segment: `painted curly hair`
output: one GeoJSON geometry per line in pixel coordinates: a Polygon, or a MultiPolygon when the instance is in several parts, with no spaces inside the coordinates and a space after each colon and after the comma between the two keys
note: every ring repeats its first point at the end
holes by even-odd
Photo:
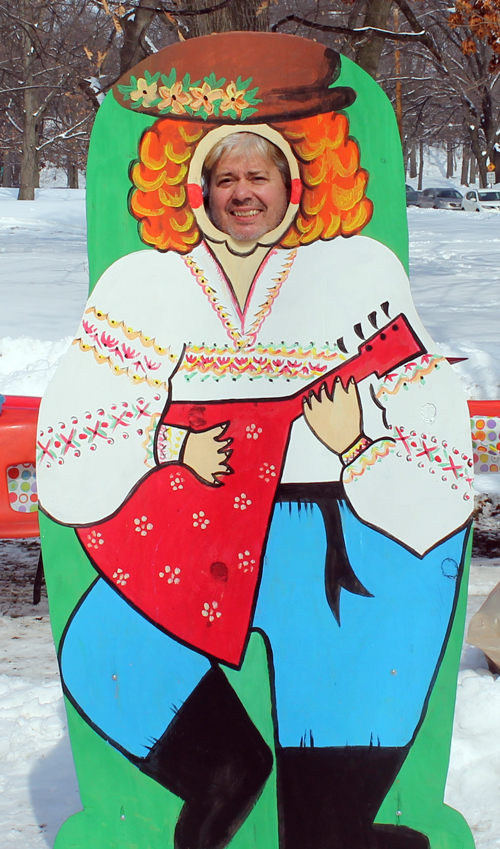
{"type": "MultiPolygon", "coordinates": [[[[299,209],[294,221],[280,242],[281,246],[289,248],[308,244],[318,239],[329,240],[339,235],[350,236],[360,232],[372,216],[373,204],[366,196],[368,173],[360,167],[359,147],[349,135],[348,119],[342,114],[328,113],[273,126],[290,144],[298,161],[303,188],[299,209]]],[[[188,199],[187,178],[190,161],[197,144],[208,131],[205,124],[161,119],[145,132],[139,145],[139,160],[131,166],[131,179],[134,186],[130,198],[130,210],[137,220],[141,239],[161,251],[173,250],[185,255],[203,239],[188,199]]]]}

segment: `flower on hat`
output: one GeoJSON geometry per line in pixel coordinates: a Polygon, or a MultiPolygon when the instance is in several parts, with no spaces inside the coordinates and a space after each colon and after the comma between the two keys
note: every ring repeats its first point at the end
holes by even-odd
{"type": "Polygon", "coordinates": [[[245,98],[245,90],[238,91],[234,82],[232,82],[226,87],[221,104],[221,111],[226,112],[233,110],[237,115],[239,117],[244,109],[248,108],[250,104],[245,98]]]}
{"type": "Polygon", "coordinates": [[[231,81],[223,88],[226,83],[226,77],[218,79],[213,71],[202,80],[191,81],[190,73],[186,73],[182,81],[177,81],[177,70],[173,67],[168,75],[161,74],[162,84],[158,90],[157,83],[161,73],[152,76],[146,69],[143,77],[138,79],[131,74],[130,85],[118,84],[118,90],[122,93],[124,101],[131,100],[133,109],[144,108],[156,108],[161,115],[170,114],[181,115],[185,114],[205,120],[212,115],[219,116],[221,111],[227,117],[244,120],[257,111],[256,106],[263,101],[257,98],[258,87],[248,90],[252,78],[243,81],[240,75],[236,81],[231,81]]]}
{"type": "Polygon", "coordinates": [[[118,87],[122,94],[125,100],[132,100],[134,109],[141,107],[148,108],[154,106],[158,103],[157,88],[157,81],[160,75],[159,72],[153,76],[146,70],[144,76],[137,79],[135,76],[131,75],[130,80],[130,85],[119,85],[118,87]]]}
{"type": "Polygon", "coordinates": [[[192,100],[191,105],[194,112],[199,113],[203,108],[207,116],[213,114],[216,102],[221,100],[224,94],[223,90],[220,88],[212,88],[205,80],[201,87],[192,87],[190,90],[192,94],[192,100]]]}
{"type": "Polygon", "coordinates": [[[161,86],[158,91],[158,94],[161,99],[157,105],[160,112],[166,109],[176,114],[186,114],[185,106],[191,105],[191,98],[188,92],[184,91],[182,83],[180,81],[173,84],[170,88],[166,86],[161,86]]]}
{"type": "Polygon", "coordinates": [[[157,96],[157,86],[156,81],[148,84],[145,78],[139,78],[137,81],[137,87],[135,91],[131,91],[130,97],[133,101],[137,101],[142,98],[142,106],[150,106],[157,96]]]}

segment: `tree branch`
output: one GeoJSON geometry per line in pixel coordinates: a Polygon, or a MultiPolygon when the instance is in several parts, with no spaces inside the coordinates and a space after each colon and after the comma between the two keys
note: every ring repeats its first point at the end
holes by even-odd
{"type": "Polygon", "coordinates": [[[187,11],[177,9],[165,8],[165,4],[161,3],[162,11],[167,12],[173,16],[192,17],[209,14],[220,10],[232,3],[235,0],[223,0],[220,3],[213,6],[205,7],[197,10],[187,11]]]}
{"type": "Polygon", "coordinates": [[[297,23],[312,29],[318,30],[322,32],[330,32],[345,35],[350,37],[369,36],[376,36],[381,38],[409,43],[419,42],[425,45],[428,49],[441,64],[442,60],[441,56],[431,37],[425,30],[410,33],[390,31],[373,27],[359,27],[353,28],[342,26],[320,24],[298,16],[293,13],[275,23],[271,29],[275,33],[279,27],[289,22],[297,23]]]}
{"type": "Polygon", "coordinates": [[[39,152],[59,140],[67,140],[73,138],[85,136],[85,133],[81,131],[78,134],[75,130],[90,119],[90,114],[71,127],[47,140],[37,147],[37,151],[39,152]]]}
{"type": "MultiPolygon", "coordinates": [[[[210,14],[224,8],[235,0],[222,0],[222,2],[212,6],[208,6],[200,9],[190,11],[167,7],[165,3],[160,2],[156,5],[152,6],[141,5],[140,9],[153,12],[164,12],[175,17],[179,16],[186,17],[186,16],[195,17],[201,15],[210,14]]],[[[138,9],[138,7],[129,3],[123,3],[122,5],[128,10],[126,14],[130,14],[138,9]]]]}

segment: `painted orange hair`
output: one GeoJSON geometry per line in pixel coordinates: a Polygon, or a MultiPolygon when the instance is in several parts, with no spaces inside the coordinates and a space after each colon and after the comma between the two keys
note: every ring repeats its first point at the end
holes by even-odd
{"type": "MultiPolygon", "coordinates": [[[[318,239],[329,240],[338,235],[349,236],[360,232],[372,216],[373,204],[365,195],[369,174],[359,166],[359,150],[354,140],[348,137],[349,125],[345,116],[333,112],[274,126],[291,145],[299,164],[303,188],[298,214],[280,243],[285,248],[308,244],[318,239]]],[[[187,197],[187,177],[190,161],[197,144],[209,129],[204,124],[166,119],[161,119],[143,134],[139,148],[139,160],[131,167],[131,177],[134,187],[130,199],[130,210],[137,220],[141,239],[161,251],[173,250],[183,254],[188,253],[203,239],[187,197]]]]}
{"type": "Polygon", "coordinates": [[[370,219],[373,212],[373,204],[365,195],[369,174],[360,167],[360,152],[356,143],[349,135],[349,120],[342,114],[329,113],[287,123],[276,127],[290,144],[299,163],[303,189],[298,215],[280,243],[285,247],[294,247],[312,242],[318,239],[329,240],[338,235],[349,236],[360,232],[370,219]]]}

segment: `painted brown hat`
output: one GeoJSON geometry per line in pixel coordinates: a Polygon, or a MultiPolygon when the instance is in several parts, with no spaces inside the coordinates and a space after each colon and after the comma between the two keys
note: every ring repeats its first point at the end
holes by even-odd
{"type": "Polygon", "coordinates": [[[343,109],[354,102],[356,95],[353,88],[333,85],[340,72],[340,58],[338,53],[316,42],[292,35],[249,32],[231,32],[207,36],[173,44],[148,57],[123,76],[113,88],[114,97],[124,107],[153,115],[219,124],[279,122],[343,109]]]}

